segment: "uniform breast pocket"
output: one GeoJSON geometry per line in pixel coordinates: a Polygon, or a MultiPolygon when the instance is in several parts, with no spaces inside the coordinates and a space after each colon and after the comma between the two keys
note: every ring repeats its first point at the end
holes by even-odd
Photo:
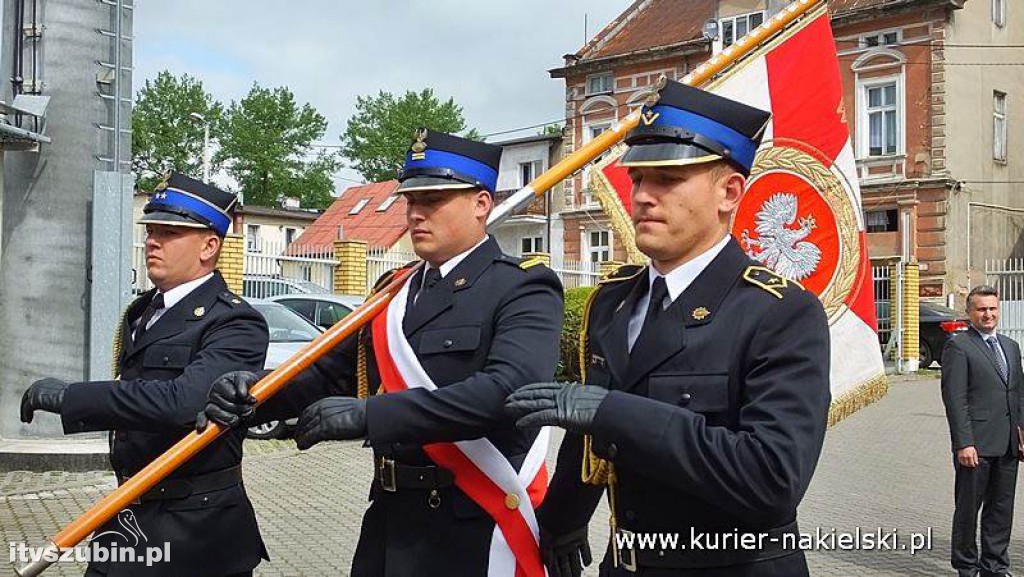
{"type": "Polygon", "coordinates": [[[585,382],[586,385],[598,386],[604,388],[610,388],[611,376],[606,366],[602,367],[591,363],[587,368],[585,382]]]}
{"type": "Polygon", "coordinates": [[[189,364],[191,356],[191,347],[187,345],[154,345],[147,348],[143,356],[143,367],[150,369],[183,369],[189,364]]]}
{"type": "Polygon", "coordinates": [[[697,374],[687,373],[685,374],[654,374],[649,377],[648,386],[648,396],[653,399],[702,413],[717,413],[727,411],[729,403],[728,374],[697,374]]]}
{"type": "Polygon", "coordinates": [[[419,343],[418,350],[419,355],[427,355],[443,353],[451,353],[475,351],[480,346],[480,326],[462,326],[441,328],[424,331],[419,343]]]}

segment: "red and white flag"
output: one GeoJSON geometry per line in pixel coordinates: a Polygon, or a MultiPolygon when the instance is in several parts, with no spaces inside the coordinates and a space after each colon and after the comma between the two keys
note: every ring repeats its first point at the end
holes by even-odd
{"type": "MultiPolygon", "coordinates": [[[[543,427],[537,436],[518,473],[505,457],[486,437],[467,441],[431,443],[422,447],[434,463],[451,471],[457,487],[486,511],[495,522],[489,554],[487,577],[544,577],[546,573],[539,553],[539,529],[535,514],[546,493],[548,477],[545,464],[550,435],[549,427],[543,427]]],[[[382,384],[387,393],[420,387],[431,391],[437,388],[420,363],[404,334],[402,324],[409,292],[409,283],[405,283],[390,303],[386,312],[374,318],[372,325],[373,344],[382,384]]]]}
{"type": "MultiPolygon", "coordinates": [[[[747,189],[733,220],[732,233],[747,254],[782,275],[797,281],[820,297],[828,315],[831,335],[831,388],[833,403],[829,422],[835,422],[885,394],[887,386],[878,338],[872,278],[858,185],[837,56],[828,13],[823,7],[783,32],[703,88],[724,96],[773,113],[755,161],[747,189]]],[[[619,153],[609,155],[590,173],[591,183],[616,232],[625,239],[631,261],[644,261],[631,242],[633,233],[629,216],[631,183],[625,170],[616,163],[619,153]]]]}

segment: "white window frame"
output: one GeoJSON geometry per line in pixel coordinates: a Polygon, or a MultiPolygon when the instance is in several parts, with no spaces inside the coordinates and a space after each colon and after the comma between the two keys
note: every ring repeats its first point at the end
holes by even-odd
{"type": "Polygon", "coordinates": [[[603,72],[602,73],[587,75],[584,88],[585,96],[604,95],[613,94],[615,89],[615,77],[613,72],[603,72]],[[596,91],[592,87],[592,81],[601,81],[601,85],[596,91]]]}
{"type": "Polygon", "coordinates": [[[1007,19],[1007,8],[1008,2],[1005,0],[992,0],[991,4],[992,20],[995,25],[1000,28],[1005,27],[1007,19]]]}
{"type": "Polygon", "coordinates": [[[396,193],[389,196],[376,208],[376,212],[385,212],[399,199],[399,194],[396,193]]]}
{"type": "Polygon", "coordinates": [[[356,215],[370,202],[371,198],[363,198],[357,202],[354,206],[348,213],[348,215],[352,216],[356,215]]]}
{"type": "Polygon", "coordinates": [[[534,179],[543,172],[543,164],[541,160],[531,160],[533,161],[521,162],[519,164],[519,187],[525,187],[534,179]],[[529,166],[530,175],[528,180],[525,176],[525,170],[529,166]]]}
{"type": "Polygon", "coordinates": [[[246,224],[246,247],[247,251],[257,253],[261,251],[260,225],[256,224],[246,224]]]}
{"type": "Polygon", "coordinates": [[[298,229],[295,227],[291,227],[285,226],[283,228],[284,242],[286,247],[292,243],[298,236],[298,229]],[[292,239],[289,241],[289,233],[293,234],[292,235],[292,239]]]}
{"type": "Polygon", "coordinates": [[[519,247],[521,251],[520,255],[530,253],[539,253],[544,251],[543,240],[543,235],[531,235],[529,236],[524,236],[520,237],[519,247]],[[529,245],[529,249],[528,251],[524,245],[528,243],[529,245]]]}
{"type": "Polygon", "coordinates": [[[856,96],[857,118],[857,155],[858,159],[891,157],[905,154],[906,127],[905,82],[903,72],[899,74],[884,77],[870,78],[858,78],[856,96]],[[880,156],[870,156],[870,128],[868,104],[868,89],[895,84],[896,92],[895,101],[897,128],[895,153],[884,153],[880,156]]]}
{"type": "Polygon", "coordinates": [[[1007,93],[996,90],[993,93],[993,157],[997,162],[1006,163],[1008,159],[1008,100],[1007,93]]]}
{"type": "MultiPolygon", "coordinates": [[[[596,205],[597,202],[590,192],[589,184],[590,180],[590,171],[593,165],[599,162],[603,158],[603,154],[599,156],[586,165],[582,174],[582,186],[581,203],[583,207],[590,207],[596,205]]],[[[603,132],[612,128],[618,120],[609,119],[583,124],[583,144],[589,143],[595,136],[592,131],[596,128],[601,128],[603,132]]]]}
{"type": "Polygon", "coordinates": [[[586,262],[593,262],[597,263],[610,261],[614,259],[614,237],[611,229],[601,228],[593,228],[582,231],[582,245],[586,248],[581,253],[581,258],[586,262]],[[592,244],[591,239],[592,234],[607,233],[607,245],[596,245],[592,244]],[[607,258],[600,258],[601,253],[605,253],[607,258]],[[594,261],[595,253],[598,258],[594,261]]]}
{"type": "Polygon", "coordinates": [[[731,45],[757,27],[764,23],[768,17],[766,11],[762,10],[718,19],[719,33],[718,37],[714,43],[714,53],[720,52],[731,45]],[[739,36],[736,32],[739,20],[745,20],[746,32],[739,36]],[[726,44],[726,24],[729,24],[731,28],[731,40],[726,44]],[[761,21],[758,25],[751,26],[751,18],[758,15],[761,17],[761,21]]]}

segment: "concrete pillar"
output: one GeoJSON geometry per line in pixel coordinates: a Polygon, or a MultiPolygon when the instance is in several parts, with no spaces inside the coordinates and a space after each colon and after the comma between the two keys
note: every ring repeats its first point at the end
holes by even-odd
{"type": "Polygon", "coordinates": [[[904,264],[903,287],[902,293],[903,299],[902,315],[903,319],[903,333],[904,337],[901,345],[904,361],[903,372],[916,372],[919,368],[920,339],[919,328],[919,278],[920,272],[918,262],[904,264]]]}
{"type": "Polygon", "coordinates": [[[243,288],[244,260],[244,243],[243,236],[239,234],[228,234],[224,240],[218,263],[218,268],[223,276],[230,291],[242,296],[243,288]]]}
{"type": "Polygon", "coordinates": [[[335,240],[334,245],[334,255],[338,263],[335,269],[333,283],[333,293],[340,294],[367,296],[367,242],[359,240],[335,240]]]}

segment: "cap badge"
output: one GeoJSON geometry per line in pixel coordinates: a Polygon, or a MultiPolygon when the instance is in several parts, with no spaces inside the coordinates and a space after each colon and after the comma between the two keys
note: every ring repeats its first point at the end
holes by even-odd
{"type": "Polygon", "coordinates": [[[642,116],[641,120],[645,126],[649,126],[653,124],[661,114],[656,113],[651,110],[646,110],[642,116]]]}
{"type": "Polygon", "coordinates": [[[427,135],[427,131],[424,127],[415,131],[414,134],[415,142],[411,145],[412,157],[413,160],[421,160],[425,159],[425,152],[427,148],[425,141],[427,135]]]}

